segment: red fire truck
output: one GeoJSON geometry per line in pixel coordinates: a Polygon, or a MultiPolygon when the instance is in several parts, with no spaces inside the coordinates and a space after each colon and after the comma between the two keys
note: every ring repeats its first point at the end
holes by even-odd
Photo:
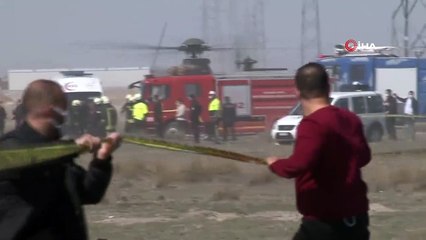
{"type": "MultiPolygon", "coordinates": [[[[261,72],[252,71],[231,75],[195,75],[173,76],[160,76],[162,77],[149,76],[139,84],[143,98],[148,99],[155,95],[162,99],[164,120],[166,134],[176,133],[181,134],[185,130],[178,128],[175,119],[176,100],[182,99],[187,107],[189,107],[189,95],[194,94],[202,105],[202,121],[208,121],[208,91],[215,90],[222,102],[225,96],[229,96],[232,102],[236,104],[237,108],[237,118],[236,129],[237,133],[256,133],[264,131],[270,128],[274,121],[286,114],[296,104],[297,100],[295,93],[294,76],[287,74],[283,71],[263,71],[261,72]]],[[[154,127],[152,108],[154,107],[150,104],[150,111],[147,117],[147,127],[154,127]]]]}
{"type": "MultiPolygon", "coordinates": [[[[177,47],[158,47],[153,49],[173,49],[184,52],[191,57],[183,60],[181,67],[172,68],[169,76],[146,76],[145,80],[131,84],[129,88],[139,87],[144,100],[148,100],[157,94],[162,101],[164,121],[166,134],[174,133],[183,134],[186,129],[180,129],[175,121],[176,100],[181,99],[188,108],[190,103],[188,97],[192,94],[196,96],[202,106],[202,121],[206,122],[208,118],[208,92],[214,89],[222,102],[225,96],[229,96],[232,102],[237,105],[237,115],[236,132],[241,133],[256,133],[264,131],[272,126],[273,122],[289,112],[292,107],[296,104],[297,100],[295,93],[294,76],[289,74],[282,68],[252,68],[256,61],[248,57],[240,62],[236,62],[238,66],[244,65],[243,73],[228,75],[216,75],[212,73],[209,59],[199,57],[203,52],[215,50],[200,39],[192,38],[187,40],[177,47]]],[[[150,108],[146,126],[151,129],[154,125],[153,108],[152,103],[148,101],[150,108]]]]}

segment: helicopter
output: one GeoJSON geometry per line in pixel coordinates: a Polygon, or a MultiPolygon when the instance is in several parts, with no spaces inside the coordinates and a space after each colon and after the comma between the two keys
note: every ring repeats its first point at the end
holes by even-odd
{"type": "MultiPolygon", "coordinates": [[[[243,48],[239,47],[235,48],[219,47],[212,47],[206,44],[204,40],[197,38],[189,38],[183,42],[180,46],[172,47],[161,47],[149,46],[148,49],[163,50],[177,50],[186,53],[190,57],[183,60],[181,67],[186,68],[186,75],[201,74],[211,74],[212,72],[210,65],[211,62],[210,59],[200,57],[204,52],[209,51],[218,51],[235,50],[240,53],[244,49],[250,49],[248,48],[243,48]]],[[[286,68],[254,68],[254,66],[258,61],[248,56],[242,60],[236,60],[235,62],[237,69],[241,69],[241,66],[243,71],[276,71],[289,70],[286,68]]]]}
{"type": "MultiPolygon", "coordinates": [[[[183,42],[178,46],[161,46],[161,43],[157,46],[135,43],[113,44],[109,44],[105,47],[120,49],[136,50],[175,51],[183,52],[188,56],[182,60],[181,65],[172,67],[167,70],[170,75],[203,75],[212,74],[212,70],[210,66],[211,62],[209,58],[202,57],[202,53],[210,51],[235,51],[237,52],[236,68],[245,71],[256,71],[287,70],[287,68],[254,68],[254,66],[258,61],[247,56],[242,60],[240,60],[241,52],[244,50],[254,48],[236,47],[213,47],[209,45],[203,40],[199,38],[189,38],[183,42]]],[[[155,56],[153,66],[157,56],[155,56]]]]}

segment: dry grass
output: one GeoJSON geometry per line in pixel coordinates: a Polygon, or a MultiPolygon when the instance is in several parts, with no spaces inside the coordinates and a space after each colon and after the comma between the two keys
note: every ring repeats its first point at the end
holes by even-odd
{"type": "Polygon", "coordinates": [[[197,182],[208,182],[212,181],[214,173],[210,168],[204,166],[201,161],[196,160],[191,162],[187,169],[183,170],[183,179],[184,181],[192,183],[197,182]]]}
{"type": "Polygon", "coordinates": [[[415,190],[422,191],[426,191],[426,169],[418,169],[414,179],[415,179],[415,190]]]}
{"type": "Polygon", "coordinates": [[[228,161],[230,162],[220,161],[219,162],[213,161],[208,161],[203,165],[206,171],[213,175],[235,175],[233,176],[240,174],[240,170],[235,163],[228,161]]]}
{"type": "Polygon", "coordinates": [[[182,176],[178,173],[180,172],[173,171],[168,168],[164,164],[160,162],[156,162],[155,168],[156,178],[156,187],[158,188],[162,188],[167,187],[172,183],[178,181],[180,181],[181,177],[182,176]]]}
{"type": "Polygon", "coordinates": [[[119,161],[115,162],[114,169],[115,174],[122,177],[127,178],[134,178],[141,177],[145,175],[153,173],[147,167],[145,163],[139,160],[133,160],[131,161],[119,161]]]}
{"type": "Polygon", "coordinates": [[[417,190],[426,190],[426,166],[420,161],[409,160],[401,161],[397,160],[399,161],[386,163],[384,162],[376,163],[368,167],[365,176],[371,191],[398,190],[400,186],[404,185],[407,186],[411,186],[417,190]]]}
{"type": "Polygon", "coordinates": [[[393,169],[389,171],[389,177],[391,186],[392,185],[397,185],[410,183],[414,183],[414,174],[412,174],[416,172],[416,169],[412,166],[405,166],[405,167],[398,169],[393,169]]]}
{"type": "Polygon", "coordinates": [[[172,183],[177,182],[196,183],[209,182],[213,181],[215,177],[227,175],[235,175],[240,173],[239,169],[235,164],[231,163],[226,163],[210,162],[199,160],[193,160],[192,162],[178,169],[173,170],[168,168],[164,165],[159,162],[156,166],[156,175],[157,179],[156,188],[168,187],[172,183]]]}
{"type": "Polygon", "coordinates": [[[239,192],[241,191],[234,190],[227,188],[225,188],[214,193],[211,198],[212,201],[236,201],[240,200],[241,193],[239,192]]]}
{"type": "Polygon", "coordinates": [[[268,184],[275,181],[277,178],[275,175],[268,170],[263,170],[259,173],[258,173],[251,178],[248,183],[249,186],[255,186],[268,184]]]}

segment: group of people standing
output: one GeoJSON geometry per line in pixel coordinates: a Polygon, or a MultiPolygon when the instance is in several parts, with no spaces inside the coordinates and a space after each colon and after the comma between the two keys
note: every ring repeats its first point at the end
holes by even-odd
{"type": "Polygon", "coordinates": [[[389,116],[386,117],[386,126],[389,136],[390,140],[397,140],[396,128],[395,127],[397,118],[399,117],[394,116],[398,114],[397,103],[399,101],[404,103],[403,115],[405,115],[403,118],[405,124],[407,128],[407,135],[411,140],[415,140],[415,134],[416,136],[415,127],[415,117],[418,113],[418,102],[414,96],[414,92],[409,90],[407,97],[403,98],[399,96],[395,93],[393,93],[391,89],[386,89],[385,94],[384,106],[386,112],[389,116]]]}
{"type": "Polygon", "coordinates": [[[127,133],[135,132],[139,131],[144,127],[146,120],[147,115],[149,110],[148,105],[143,99],[141,93],[137,93],[133,95],[130,94],[126,95],[126,101],[121,108],[121,113],[125,113],[126,120],[124,130],[127,133]]]}
{"type": "MultiPolygon", "coordinates": [[[[189,106],[186,106],[183,99],[176,99],[176,108],[172,110],[175,114],[174,119],[174,126],[183,132],[187,130],[191,130],[195,143],[200,143],[200,129],[203,124],[206,130],[207,139],[216,143],[220,143],[218,135],[218,126],[222,122],[223,132],[222,139],[227,142],[229,133],[234,141],[236,139],[234,125],[236,121],[236,105],[232,103],[230,98],[226,96],[223,105],[214,91],[209,91],[209,102],[208,106],[203,106],[194,94],[189,95],[189,106]],[[209,118],[204,123],[201,117],[202,113],[207,110],[209,113],[209,118]]],[[[140,93],[132,95],[127,95],[125,104],[121,107],[121,113],[124,113],[126,117],[125,132],[136,132],[141,130],[145,125],[148,112],[152,109],[154,124],[157,137],[161,138],[165,138],[165,128],[164,113],[169,110],[164,110],[162,101],[157,94],[152,97],[149,102],[144,101],[140,93]]]]}
{"type": "MultiPolygon", "coordinates": [[[[236,105],[232,103],[230,97],[226,96],[223,105],[217,96],[215,91],[209,91],[209,103],[207,107],[208,113],[208,118],[204,125],[207,136],[206,140],[210,140],[219,145],[220,141],[218,135],[218,128],[221,122],[222,123],[223,131],[222,137],[223,141],[227,141],[229,133],[230,132],[233,140],[236,140],[235,130],[234,125],[236,121],[236,105]]],[[[204,108],[197,99],[195,95],[190,95],[190,107],[188,108],[189,114],[189,120],[195,143],[200,143],[200,127],[203,122],[201,118],[201,115],[204,108]]],[[[176,105],[176,119],[181,128],[185,128],[185,123],[187,122],[186,113],[187,108],[184,104],[182,100],[177,100],[176,105]]]]}
{"type": "Polygon", "coordinates": [[[103,96],[101,97],[95,97],[92,101],[74,100],[71,101],[71,105],[69,109],[67,121],[64,127],[64,133],[71,136],[78,136],[84,133],[88,133],[94,136],[101,137],[105,137],[108,133],[116,131],[118,118],[116,109],[110,102],[108,96],[103,96]]]}

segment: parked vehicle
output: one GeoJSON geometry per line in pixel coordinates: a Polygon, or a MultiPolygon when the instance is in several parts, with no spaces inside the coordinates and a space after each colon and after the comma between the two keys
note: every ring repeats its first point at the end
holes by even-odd
{"type": "MultiPolygon", "coordinates": [[[[364,126],[364,131],[367,138],[370,142],[381,141],[386,132],[385,123],[385,114],[383,106],[383,100],[380,94],[375,92],[367,91],[365,92],[331,92],[330,99],[331,105],[349,110],[357,114],[360,118],[364,126]]],[[[303,111],[300,103],[298,103],[289,114],[283,117],[274,123],[271,132],[271,136],[277,144],[292,142],[296,139],[297,133],[297,128],[303,117],[303,111]]]]}

